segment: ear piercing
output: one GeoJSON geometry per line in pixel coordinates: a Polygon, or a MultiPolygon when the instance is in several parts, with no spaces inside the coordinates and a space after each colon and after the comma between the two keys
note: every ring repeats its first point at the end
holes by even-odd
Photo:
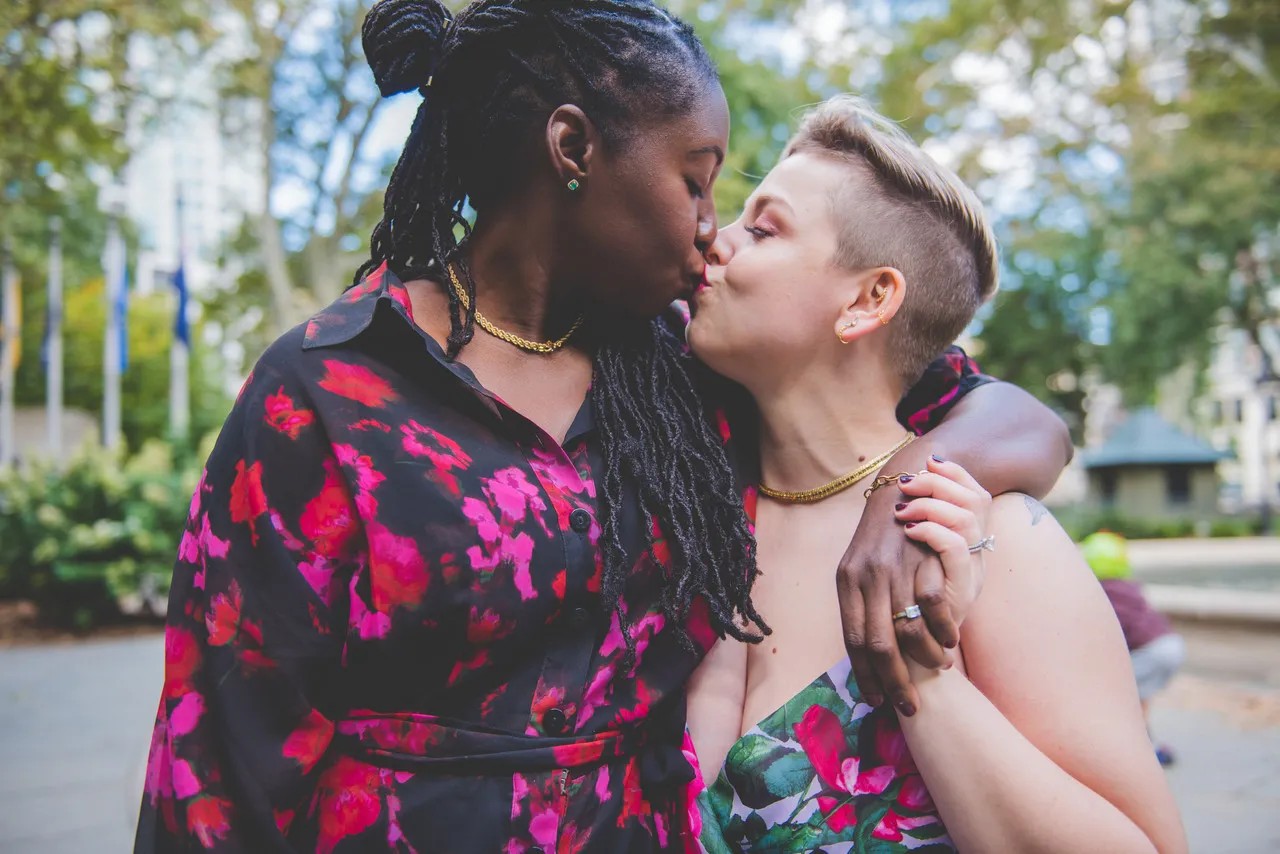
{"type": "Polygon", "coordinates": [[[581,185],[578,179],[574,178],[567,183],[567,187],[570,192],[575,192],[579,189],[581,185]]]}
{"type": "Polygon", "coordinates": [[[840,329],[837,333],[838,338],[842,344],[848,344],[851,342],[843,338],[843,333],[847,330],[856,326],[856,321],[849,321],[842,325],[840,329]]]}

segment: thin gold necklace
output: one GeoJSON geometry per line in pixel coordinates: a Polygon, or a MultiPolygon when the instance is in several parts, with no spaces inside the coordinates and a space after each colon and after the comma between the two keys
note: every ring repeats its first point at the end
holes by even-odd
{"type": "MultiPolygon", "coordinates": [[[[482,314],[477,308],[474,314],[476,321],[485,332],[516,347],[531,352],[545,354],[554,353],[563,347],[579,328],[585,319],[585,313],[579,315],[567,332],[559,338],[548,342],[540,342],[529,340],[497,327],[482,314]]],[[[464,308],[470,308],[470,301],[451,263],[447,268],[453,288],[464,308]]]]}
{"type": "Polygon", "coordinates": [[[798,504],[814,503],[844,491],[878,470],[893,456],[913,441],[916,435],[909,433],[892,448],[855,470],[816,488],[804,491],[792,492],[772,489],[762,483],[758,485],[759,492],[766,497],[783,503],[798,504]]]}

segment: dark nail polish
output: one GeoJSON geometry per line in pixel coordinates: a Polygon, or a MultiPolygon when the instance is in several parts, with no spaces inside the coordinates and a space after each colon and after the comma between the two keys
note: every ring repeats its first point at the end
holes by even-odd
{"type": "Polygon", "coordinates": [[[916,710],[911,703],[904,701],[899,703],[897,707],[902,714],[907,717],[910,717],[914,715],[916,710]]]}
{"type": "Polygon", "coordinates": [[[940,463],[944,463],[947,461],[936,454],[932,454],[931,457],[935,462],[940,463]]]}
{"type": "Polygon", "coordinates": [[[915,527],[917,523],[915,522],[907,522],[904,527],[907,528],[911,528],[915,527]]]}
{"type": "Polygon", "coordinates": [[[864,698],[868,705],[877,708],[883,703],[883,698],[876,695],[869,695],[864,698]]]}
{"type": "Polygon", "coordinates": [[[895,511],[902,511],[906,509],[908,505],[905,503],[899,503],[895,505],[895,511]]]}
{"type": "Polygon", "coordinates": [[[914,479],[914,475],[904,474],[899,478],[899,482],[903,484],[909,483],[914,479]]]}
{"type": "Polygon", "coordinates": [[[948,649],[953,649],[957,647],[958,643],[953,640],[949,640],[943,645],[948,649]]]}

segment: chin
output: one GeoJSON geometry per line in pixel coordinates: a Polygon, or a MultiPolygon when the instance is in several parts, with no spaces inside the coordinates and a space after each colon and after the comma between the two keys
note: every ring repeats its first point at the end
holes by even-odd
{"type": "Polygon", "coordinates": [[[717,341],[714,332],[705,321],[696,315],[687,328],[686,338],[693,355],[717,373],[728,376],[727,368],[732,365],[731,354],[726,352],[722,342],[717,341]]]}

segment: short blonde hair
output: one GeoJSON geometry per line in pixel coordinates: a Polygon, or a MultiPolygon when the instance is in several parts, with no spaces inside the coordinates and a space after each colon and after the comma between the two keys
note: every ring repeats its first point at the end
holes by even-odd
{"type": "Polygon", "coordinates": [[[845,270],[885,266],[900,269],[908,284],[906,297],[888,331],[904,389],[918,380],[927,366],[964,330],[981,304],[995,292],[998,282],[998,253],[995,238],[980,200],[957,176],[933,160],[902,129],[852,94],[833,97],[809,111],[784,153],[784,159],[798,153],[813,153],[837,158],[857,169],[865,180],[850,180],[833,192],[833,211],[838,225],[838,245],[832,262],[845,270]]]}

